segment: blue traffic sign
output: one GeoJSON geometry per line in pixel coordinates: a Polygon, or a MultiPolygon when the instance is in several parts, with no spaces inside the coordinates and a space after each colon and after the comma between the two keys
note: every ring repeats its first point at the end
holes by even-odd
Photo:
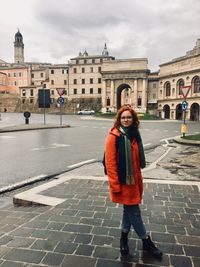
{"type": "Polygon", "coordinates": [[[182,110],[185,111],[186,110],[188,105],[187,101],[184,100],[182,103],[182,110]]]}
{"type": "Polygon", "coordinates": [[[57,103],[61,105],[64,104],[64,98],[63,97],[59,97],[57,100],[57,103]]]}

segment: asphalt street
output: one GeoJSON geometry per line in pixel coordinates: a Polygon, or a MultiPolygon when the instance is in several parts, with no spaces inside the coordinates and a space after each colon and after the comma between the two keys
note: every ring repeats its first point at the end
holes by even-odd
{"type": "MultiPolygon", "coordinates": [[[[90,116],[63,115],[63,123],[71,125],[71,128],[30,131],[20,132],[0,133],[0,140],[1,154],[0,163],[1,167],[0,172],[0,186],[6,186],[29,178],[46,176],[65,171],[70,167],[84,162],[90,160],[101,160],[103,155],[105,139],[110,127],[112,126],[112,120],[98,120],[94,119],[90,116]]],[[[145,149],[160,145],[164,140],[181,134],[180,133],[181,121],[141,121],[141,132],[145,149]]],[[[24,123],[24,119],[22,114],[11,114],[7,113],[1,115],[0,128],[24,123]]],[[[55,123],[60,123],[60,115],[46,115],[46,124],[55,123]]],[[[39,123],[43,123],[44,116],[40,114],[33,114],[30,120],[30,124],[39,123]]],[[[199,123],[188,122],[189,131],[192,133],[199,131],[199,123]]]]}

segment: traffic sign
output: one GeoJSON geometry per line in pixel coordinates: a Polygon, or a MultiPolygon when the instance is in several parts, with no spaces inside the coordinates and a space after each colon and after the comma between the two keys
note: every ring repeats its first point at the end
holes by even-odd
{"type": "Polygon", "coordinates": [[[188,104],[188,102],[184,100],[182,103],[182,109],[184,112],[187,108],[188,104]]]}
{"type": "Polygon", "coordinates": [[[182,87],[181,88],[183,97],[185,100],[187,96],[189,92],[189,91],[191,88],[191,86],[184,86],[182,87]]]}
{"type": "Polygon", "coordinates": [[[65,90],[65,88],[56,88],[58,95],[61,96],[64,94],[65,90]]]}
{"type": "Polygon", "coordinates": [[[59,97],[57,100],[57,103],[61,105],[64,104],[64,98],[63,97],[59,97]]]}

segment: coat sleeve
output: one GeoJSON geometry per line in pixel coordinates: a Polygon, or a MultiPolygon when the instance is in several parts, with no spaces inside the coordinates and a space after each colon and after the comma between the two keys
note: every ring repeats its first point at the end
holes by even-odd
{"type": "Polygon", "coordinates": [[[106,140],[105,153],[105,160],[108,178],[109,180],[109,184],[110,188],[113,193],[117,193],[121,192],[121,186],[118,179],[117,164],[117,157],[116,140],[116,136],[111,134],[109,134],[106,140]]]}

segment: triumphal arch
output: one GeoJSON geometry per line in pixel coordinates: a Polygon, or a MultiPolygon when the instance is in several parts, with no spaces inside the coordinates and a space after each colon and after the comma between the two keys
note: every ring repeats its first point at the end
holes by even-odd
{"type": "Polygon", "coordinates": [[[147,66],[148,62],[146,58],[139,58],[135,59],[127,59],[107,61],[103,62],[102,69],[102,112],[109,112],[107,111],[116,112],[122,105],[127,104],[131,105],[136,111],[141,113],[146,112],[147,104],[147,95],[148,77],[149,71],[147,66]]]}

